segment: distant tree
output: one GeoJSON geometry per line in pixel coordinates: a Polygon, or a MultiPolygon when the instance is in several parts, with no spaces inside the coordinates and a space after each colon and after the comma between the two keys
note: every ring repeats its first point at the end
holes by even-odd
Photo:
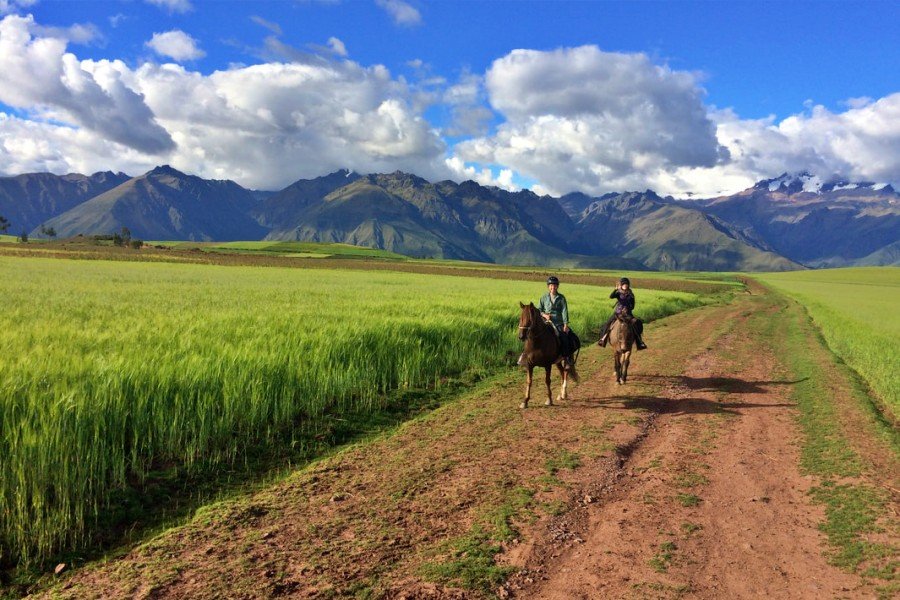
{"type": "Polygon", "coordinates": [[[121,231],[122,245],[129,246],[131,241],[131,233],[128,227],[122,226],[121,231]]]}
{"type": "Polygon", "coordinates": [[[28,234],[27,232],[23,230],[19,237],[19,238],[22,243],[26,243],[29,241],[28,234]]]}
{"type": "Polygon", "coordinates": [[[120,247],[124,245],[124,241],[122,237],[119,233],[115,233],[112,237],[113,244],[120,247]]]}
{"type": "Polygon", "coordinates": [[[0,214],[0,232],[4,233],[8,230],[10,226],[10,222],[4,217],[0,214]]]}
{"type": "Polygon", "coordinates": [[[55,238],[57,234],[54,228],[52,227],[47,228],[43,223],[41,226],[41,234],[51,239],[55,238]]]}
{"type": "Polygon", "coordinates": [[[143,245],[143,241],[139,239],[132,239],[130,243],[131,243],[131,247],[134,249],[140,249],[143,245]]]}

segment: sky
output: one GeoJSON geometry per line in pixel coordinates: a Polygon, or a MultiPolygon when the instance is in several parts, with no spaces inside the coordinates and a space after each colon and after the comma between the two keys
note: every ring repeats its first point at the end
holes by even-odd
{"type": "Polygon", "coordinates": [[[137,175],[161,163],[207,178],[232,179],[250,188],[277,190],[295,181],[347,168],[362,173],[404,170],[432,180],[465,180],[556,195],[650,189],[681,197],[706,197],[735,192],[785,172],[807,172],[827,178],[900,184],[900,3],[892,1],[674,2],[343,0],[254,1],[146,0],[98,1],[0,0],[0,176],[39,171],[59,173],[111,170],[137,175]]]}

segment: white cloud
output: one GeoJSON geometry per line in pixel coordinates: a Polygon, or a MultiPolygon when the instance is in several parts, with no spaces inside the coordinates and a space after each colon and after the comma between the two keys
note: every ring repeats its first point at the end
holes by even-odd
{"type": "Polygon", "coordinates": [[[121,61],[80,61],[72,54],[66,52],[66,40],[53,37],[32,37],[33,18],[10,15],[0,21],[0,101],[12,106],[30,111],[42,117],[75,124],[97,132],[111,140],[151,154],[171,149],[174,145],[168,133],[155,122],[153,113],[144,102],[142,97],[122,79],[127,70],[121,61]]]}
{"type": "Polygon", "coordinates": [[[445,179],[453,173],[444,162],[446,145],[411,102],[414,91],[379,64],[368,68],[344,59],[237,66],[205,75],[174,64],[147,63],[134,70],[121,61],[81,61],[65,50],[65,41],[29,36],[25,18],[9,17],[0,22],[0,101],[32,112],[31,122],[7,116],[3,126],[8,133],[3,165],[30,165],[29,170],[67,171],[88,168],[134,170],[135,166],[168,163],[180,169],[206,177],[234,179],[253,188],[278,189],[301,177],[313,177],[345,167],[359,172],[410,171],[432,179],[445,179]],[[30,147],[21,137],[35,142],[30,147]],[[52,117],[52,123],[38,121],[52,117]]]}
{"type": "Polygon", "coordinates": [[[383,9],[389,14],[396,24],[404,26],[412,26],[419,25],[422,21],[420,12],[410,4],[402,0],[376,0],[376,4],[383,9]]]}
{"type": "Polygon", "coordinates": [[[456,145],[456,151],[465,161],[503,165],[540,182],[545,188],[561,194],[576,189],[598,194],[645,180],[650,173],[683,166],[712,167],[728,155],[716,140],[715,127],[702,103],[703,93],[695,75],[652,64],[645,54],[605,53],[593,45],[549,51],[517,50],[495,61],[486,74],[485,83],[491,105],[507,119],[492,136],[478,138],[456,145]]]}
{"type": "Polygon", "coordinates": [[[511,191],[518,191],[522,189],[513,183],[514,174],[511,169],[500,169],[496,177],[492,170],[484,167],[480,168],[470,165],[468,165],[457,156],[451,156],[444,161],[446,165],[452,173],[452,179],[459,181],[471,180],[485,186],[494,186],[511,191]]]}
{"type": "Polygon", "coordinates": [[[334,54],[339,56],[346,57],[348,53],[345,44],[339,39],[335,37],[329,37],[328,44],[334,54]]]}
{"type": "Polygon", "coordinates": [[[169,57],[177,61],[194,60],[201,58],[205,56],[205,52],[198,47],[197,41],[191,36],[180,30],[176,30],[160,33],[154,33],[151,40],[144,44],[153,50],[159,55],[169,57]]]}
{"type": "Polygon", "coordinates": [[[193,6],[190,0],[144,0],[148,3],[166,9],[170,14],[175,13],[185,13],[192,10],[193,6]]]}
{"type": "Polygon", "coordinates": [[[123,171],[132,175],[144,172],[158,163],[153,157],[107,139],[86,128],[76,128],[24,119],[0,112],[0,175],[12,175],[31,172],[51,172],[62,174],[71,172],[88,173],[110,170],[123,171]]]}

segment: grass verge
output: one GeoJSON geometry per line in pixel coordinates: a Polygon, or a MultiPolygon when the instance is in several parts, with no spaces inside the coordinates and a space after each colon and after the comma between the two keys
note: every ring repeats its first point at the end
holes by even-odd
{"type": "MultiPolygon", "coordinates": [[[[798,304],[781,296],[774,296],[774,301],[783,304],[779,319],[772,319],[762,315],[754,315],[755,325],[762,333],[761,337],[775,342],[791,377],[798,382],[793,388],[793,397],[799,408],[799,421],[804,439],[801,450],[801,471],[821,478],[821,483],[811,490],[812,499],[825,508],[826,518],[819,528],[827,537],[830,548],[828,558],[830,563],[847,571],[887,582],[886,590],[896,585],[900,551],[894,537],[877,535],[892,528],[896,531],[896,522],[891,523],[885,509],[885,492],[866,481],[865,475],[873,469],[854,448],[842,430],[842,409],[837,403],[836,394],[846,392],[865,410],[870,411],[871,403],[858,385],[850,384],[846,390],[835,390],[828,371],[837,367],[836,359],[823,346],[814,326],[798,304]]],[[[871,434],[878,437],[894,436],[882,430],[889,424],[870,418],[871,434]]],[[[885,445],[896,453],[896,445],[885,445]]]]}

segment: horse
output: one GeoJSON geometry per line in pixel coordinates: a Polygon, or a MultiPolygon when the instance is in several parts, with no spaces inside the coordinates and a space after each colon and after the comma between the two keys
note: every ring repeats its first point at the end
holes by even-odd
{"type": "Polygon", "coordinates": [[[630,315],[623,311],[617,315],[616,319],[610,327],[609,338],[609,342],[614,351],[616,381],[618,385],[626,384],[632,348],[635,338],[630,321],[630,315]]]}
{"type": "Polygon", "coordinates": [[[546,373],[547,399],[544,405],[553,406],[553,398],[551,388],[551,368],[555,364],[559,370],[562,380],[562,386],[557,401],[567,400],[567,385],[569,376],[573,381],[578,382],[578,376],[573,363],[568,371],[559,363],[563,357],[560,353],[560,341],[553,324],[543,319],[539,310],[531,303],[526,305],[519,302],[521,310],[518,329],[518,338],[525,342],[523,356],[527,372],[525,399],[520,405],[520,410],[528,407],[533,377],[533,371],[535,367],[543,367],[546,373]]]}

